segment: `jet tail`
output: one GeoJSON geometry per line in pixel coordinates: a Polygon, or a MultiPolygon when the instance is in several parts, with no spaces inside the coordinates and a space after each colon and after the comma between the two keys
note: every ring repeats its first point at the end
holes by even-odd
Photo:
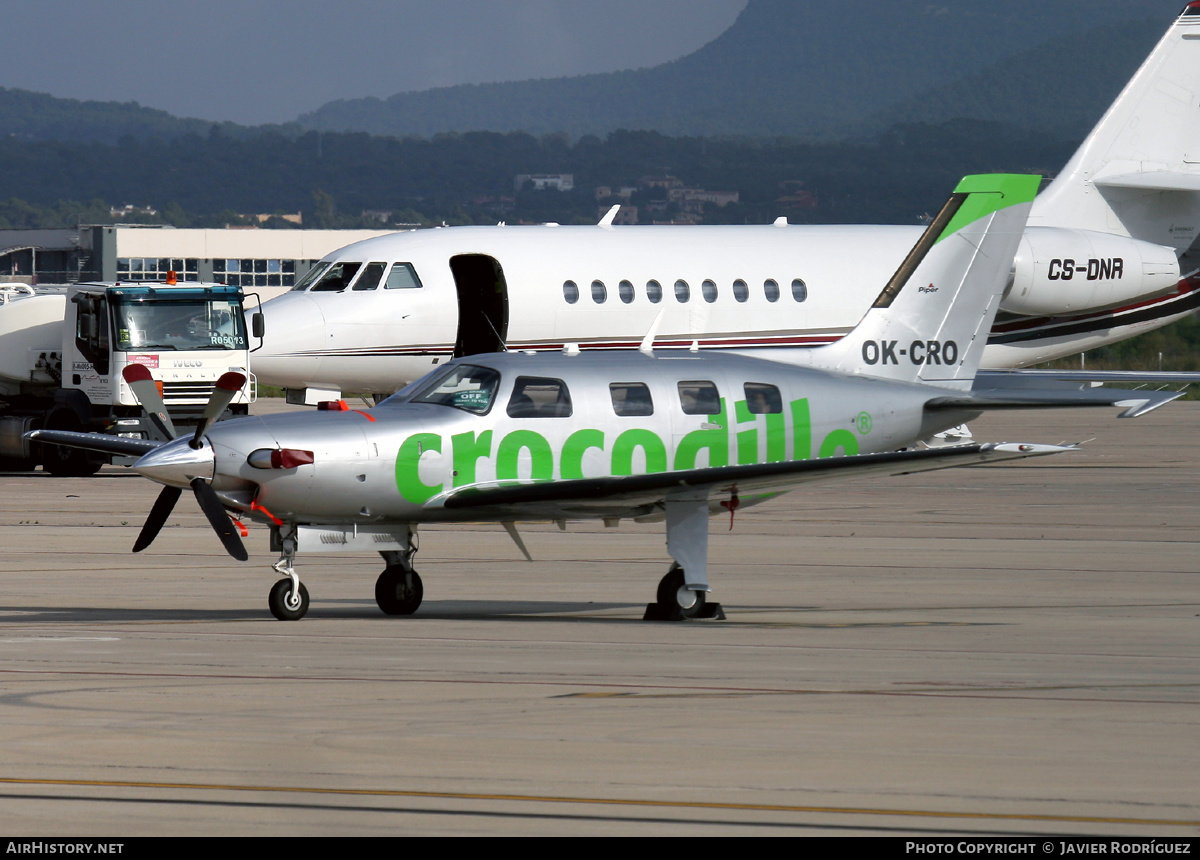
{"type": "Polygon", "coordinates": [[[1038,197],[1030,217],[1030,225],[1073,228],[1126,236],[1186,251],[1200,233],[1200,112],[1196,109],[1200,89],[1200,2],[1190,2],[1055,180],[1038,197]]]}
{"type": "Polygon", "coordinates": [[[922,382],[957,388],[969,388],[982,359],[984,347],[999,305],[1040,179],[1036,176],[997,174],[965,177],[855,329],[838,342],[808,351],[813,365],[835,371],[910,382],[922,382]]]}

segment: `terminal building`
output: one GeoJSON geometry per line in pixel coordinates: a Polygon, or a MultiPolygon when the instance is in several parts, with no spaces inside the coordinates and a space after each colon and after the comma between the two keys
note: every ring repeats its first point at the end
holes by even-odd
{"type": "Polygon", "coordinates": [[[85,281],[156,281],[165,279],[168,271],[174,270],[180,281],[219,282],[249,290],[259,288],[274,294],[294,285],[318,260],[339,247],[394,231],[350,230],[183,229],[153,225],[88,225],[66,229],[0,230],[0,281],[40,285],[70,284],[85,281]]]}

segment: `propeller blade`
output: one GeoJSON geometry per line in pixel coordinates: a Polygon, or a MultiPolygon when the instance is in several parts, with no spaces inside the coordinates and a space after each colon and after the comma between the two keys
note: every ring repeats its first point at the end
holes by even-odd
{"type": "Polygon", "coordinates": [[[177,433],[158,388],[157,384],[148,368],[140,364],[130,364],[125,367],[122,373],[124,379],[147,414],[148,418],[163,435],[166,440],[174,439],[177,433]]]}
{"type": "Polygon", "coordinates": [[[182,492],[179,488],[164,485],[152,508],[133,547],[133,552],[139,552],[148,547],[156,537],[172,511],[182,492]]]}
{"type": "Polygon", "coordinates": [[[246,383],[246,376],[240,372],[231,371],[222,375],[218,380],[195,431],[191,444],[191,448],[199,448],[201,444],[201,438],[215,420],[221,415],[232,400],[246,383]]]}
{"type": "Polygon", "coordinates": [[[248,554],[217,494],[202,478],[196,478],[191,481],[191,487],[202,510],[230,556],[240,561],[247,561],[248,554]]]}

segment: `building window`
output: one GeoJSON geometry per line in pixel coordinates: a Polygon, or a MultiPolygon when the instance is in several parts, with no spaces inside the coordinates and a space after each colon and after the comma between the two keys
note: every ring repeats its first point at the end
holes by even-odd
{"type": "Polygon", "coordinates": [[[117,281],[165,281],[169,272],[174,271],[178,280],[195,282],[199,280],[198,269],[198,258],[117,258],[117,281]]]}
{"type": "Polygon", "coordinates": [[[243,288],[258,287],[292,287],[296,285],[295,272],[295,260],[254,258],[256,259],[214,259],[213,264],[214,280],[233,286],[239,286],[243,288]]]}

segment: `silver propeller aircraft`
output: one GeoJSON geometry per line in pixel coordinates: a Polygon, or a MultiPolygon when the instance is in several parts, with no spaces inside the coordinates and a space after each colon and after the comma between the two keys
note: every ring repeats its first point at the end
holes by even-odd
{"type": "MultiPolygon", "coordinates": [[[[620,520],[665,521],[670,566],[647,617],[694,618],[706,612],[708,517],[761,502],[795,485],[866,475],[895,474],[1055,453],[1071,448],[1021,444],[917,445],[994,407],[1121,405],[1131,417],[1179,396],[1174,392],[1135,392],[1105,389],[985,390],[972,386],[1040,178],[996,174],[965,178],[856,328],[835,344],[804,351],[805,366],[737,355],[681,350],[654,351],[652,331],[639,351],[486,354],[456,359],[368,410],[334,409],[212,422],[241,383],[236,373],[223,378],[195,435],[164,442],[41,430],[28,435],[37,441],[141,455],[134,470],[164,486],[133,549],[149,547],[184,490],[190,488],[230,555],[244,561],[248,556],[229,515],[268,525],[281,579],[270,590],[269,609],[279,619],[300,619],[310,599],[293,566],[298,551],[377,550],[387,563],[376,584],[376,601],[387,614],[412,614],[422,602],[423,584],[412,563],[422,522],[500,521],[524,553],[515,521],[620,520]]],[[[127,378],[149,413],[166,415],[155,387],[141,366],[132,365],[127,378]]]]}

